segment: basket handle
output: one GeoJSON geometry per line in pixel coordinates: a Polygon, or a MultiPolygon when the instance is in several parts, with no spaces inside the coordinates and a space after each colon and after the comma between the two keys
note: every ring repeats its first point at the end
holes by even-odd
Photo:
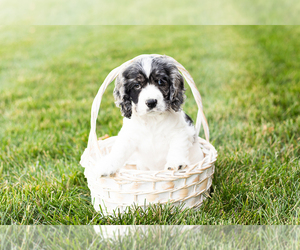
{"type": "MultiPolygon", "coordinates": [[[[91,114],[91,128],[89,136],[88,144],[87,148],[92,155],[93,152],[97,159],[100,155],[93,150],[97,149],[100,150],[97,142],[96,127],[96,122],[99,111],[102,98],[104,92],[109,84],[117,77],[121,70],[135,60],[146,56],[161,57],[161,55],[153,54],[151,55],[141,55],[134,58],[124,63],[110,72],[99,89],[95,98],[92,105],[91,114]]],[[[179,63],[171,57],[167,56],[175,64],[178,69],[182,74],[189,85],[191,89],[196,102],[198,107],[198,111],[197,115],[196,124],[195,126],[197,135],[200,133],[201,123],[203,125],[206,141],[209,142],[209,131],[208,124],[202,109],[203,109],[202,103],[201,96],[195,84],[193,79],[187,70],[179,63]]]]}
{"type": "Polygon", "coordinates": [[[192,77],[186,69],[172,57],[167,57],[172,60],[180,72],[181,72],[191,89],[195,100],[198,107],[198,111],[197,116],[195,128],[196,128],[196,134],[199,135],[201,127],[201,124],[203,124],[204,131],[205,135],[206,141],[209,142],[209,129],[207,121],[205,116],[203,112],[203,108],[201,96],[198,90],[192,77]]]}

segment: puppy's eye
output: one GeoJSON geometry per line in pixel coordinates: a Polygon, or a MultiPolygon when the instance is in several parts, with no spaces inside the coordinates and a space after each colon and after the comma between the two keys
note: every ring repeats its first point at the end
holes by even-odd
{"type": "Polygon", "coordinates": [[[134,87],[134,89],[138,89],[137,90],[141,88],[141,85],[139,84],[135,84],[134,87]]]}
{"type": "Polygon", "coordinates": [[[161,79],[158,80],[158,85],[162,86],[163,85],[165,84],[165,80],[161,79]]]}

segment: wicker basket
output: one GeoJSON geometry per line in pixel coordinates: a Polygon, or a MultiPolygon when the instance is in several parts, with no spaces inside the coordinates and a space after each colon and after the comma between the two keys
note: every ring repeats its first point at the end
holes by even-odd
{"type": "MultiPolygon", "coordinates": [[[[135,60],[147,55],[140,55],[125,63],[110,72],[101,86],[93,102],[91,114],[91,128],[87,147],[82,155],[80,163],[85,169],[85,174],[91,194],[93,204],[96,211],[100,211],[100,204],[105,214],[112,214],[114,210],[119,209],[117,212],[124,212],[127,206],[135,204],[144,208],[150,203],[158,203],[163,204],[170,202],[175,205],[184,204],[183,208],[187,207],[192,208],[199,207],[203,202],[212,183],[212,178],[214,171],[214,166],[217,156],[217,152],[213,146],[209,143],[209,131],[206,119],[203,113],[202,108],[201,96],[192,78],[186,69],[174,59],[169,57],[174,63],[182,74],[191,88],[194,97],[198,107],[198,113],[195,127],[198,135],[202,123],[206,139],[198,138],[199,144],[204,154],[204,159],[196,164],[189,166],[182,170],[174,171],[167,170],[157,171],[148,171],[136,170],[134,163],[128,164],[113,176],[107,177],[95,178],[92,169],[96,167],[95,164],[99,159],[109,153],[116,137],[111,137],[104,140],[97,140],[96,129],[96,121],[99,110],[102,97],[104,92],[107,87],[117,76],[123,69],[135,60]]],[[[151,55],[157,57],[162,55],[151,55]]]]}

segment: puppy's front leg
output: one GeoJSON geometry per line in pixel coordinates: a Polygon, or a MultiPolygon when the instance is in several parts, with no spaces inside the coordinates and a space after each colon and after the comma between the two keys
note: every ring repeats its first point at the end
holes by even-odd
{"type": "Polygon", "coordinates": [[[190,163],[189,160],[189,152],[192,145],[192,142],[191,142],[189,137],[185,135],[176,135],[171,141],[169,151],[167,157],[167,162],[164,168],[166,170],[176,170],[185,168],[190,163]]]}
{"type": "Polygon", "coordinates": [[[115,173],[118,170],[123,167],[126,162],[134,152],[136,148],[135,147],[132,138],[128,138],[128,136],[124,136],[120,132],[109,154],[100,160],[97,165],[97,174],[96,172],[97,177],[110,175],[115,173]]]}

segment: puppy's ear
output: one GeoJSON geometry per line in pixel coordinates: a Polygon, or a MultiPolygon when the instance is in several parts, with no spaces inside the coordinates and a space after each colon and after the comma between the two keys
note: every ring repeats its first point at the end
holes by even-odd
{"type": "Polygon", "coordinates": [[[183,77],[179,72],[176,67],[175,67],[170,75],[171,84],[170,87],[170,96],[171,108],[176,112],[180,110],[185,98],[184,91],[185,93],[184,85],[184,81],[183,77]]]}
{"type": "Polygon", "coordinates": [[[127,118],[130,118],[132,114],[132,104],[129,96],[126,92],[125,86],[124,85],[124,81],[122,77],[122,76],[119,75],[116,79],[115,84],[115,88],[113,93],[114,95],[116,107],[120,107],[122,115],[127,118]]]}

